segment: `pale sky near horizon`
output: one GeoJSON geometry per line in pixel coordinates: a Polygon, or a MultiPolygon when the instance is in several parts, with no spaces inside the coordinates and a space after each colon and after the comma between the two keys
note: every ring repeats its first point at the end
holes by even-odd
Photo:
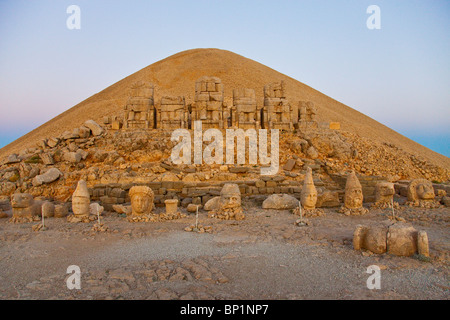
{"type": "Polygon", "coordinates": [[[155,62],[178,52],[194,48],[217,48],[229,50],[261,63],[300,81],[388,126],[398,132],[450,158],[450,0],[411,1],[347,0],[282,1],[251,0],[133,1],[75,0],[48,1],[0,0],[0,148],[87,98],[129,75],[155,62]],[[81,30],[69,30],[66,25],[67,7],[74,4],[81,8],[81,30]],[[381,10],[381,30],[369,30],[365,23],[370,15],[365,11],[369,5],[378,5],[381,10]]]}

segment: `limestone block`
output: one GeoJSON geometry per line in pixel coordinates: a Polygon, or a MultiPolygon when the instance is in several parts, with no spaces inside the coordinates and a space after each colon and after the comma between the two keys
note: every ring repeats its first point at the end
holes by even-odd
{"type": "Polygon", "coordinates": [[[44,165],[53,165],[55,162],[51,153],[43,153],[39,155],[44,165]]]}
{"type": "Polygon", "coordinates": [[[285,164],[283,167],[283,170],[290,171],[292,171],[295,166],[296,162],[297,161],[293,159],[289,159],[285,164]]]}
{"type": "Polygon", "coordinates": [[[178,209],[178,200],[176,199],[168,199],[164,201],[166,210],[166,214],[170,215],[172,214],[176,214],[178,209]]]}
{"type": "Polygon", "coordinates": [[[316,206],[319,207],[337,207],[340,205],[339,198],[339,193],[336,191],[324,191],[324,192],[318,195],[318,198],[316,206]]]}
{"type": "Polygon", "coordinates": [[[76,130],[72,131],[74,132],[66,131],[62,134],[62,139],[65,140],[71,139],[75,139],[79,138],[79,135],[73,131],[75,131],[76,130]]]}
{"type": "Polygon", "coordinates": [[[198,212],[197,211],[197,207],[199,211],[202,206],[200,205],[198,205],[190,203],[190,204],[187,205],[187,212],[194,213],[198,212]]]}
{"type": "Polygon", "coordinates": [[[90,129],[93,135],[97,136],[102,134],[103,132],[103,128],[99,125],[93,120],[87,120],[84,124],[84,126],[90,129]]]}
{"type": "Polygon", "coordinates": [[[21,161],[20,160],[17,154],[12,154],[10,155],[9,155],[6,161],[6,165],[7,164],[17,163],[21,161]]]}
{"type": "Polygon", "coordinates": [[[87,151],[80,149],[79,149],[75,152],[80,155],[82,160],[85,160],[87,157],[89,153],[87,151]]]}
{"type": "Polygon", "coordinates": [[[78,153],[74,152],[67,152],[63,154],[63,160],[69,162],[73,163],[77,163],[81,161],[82,157],[82,155],[78,153]]]}
{"type": "Polygon", "coordinates": [[[264,209],[293,209],[299,206],[299,201],[295,198],[289,195],[285,194],[272,194],[263,202],[262,207],[264,209]]]}
{"type": "Polygon", "coordinates": [[[36,176],[32,181],[33,186],[39,186],[43,184],[46,184],[51,183],[55,181],[64,175],[56,168],[51,168],[43,174],[39,175],[36,176]]]}
{"type": "Polygon", "coordinates": [[[120,130],[122,127],[122,122],[118,120],[114,120],[112,123],[111,129],[114,130],[120,130]]]}
{"type": "Polygon", "coordinates": [[[55,147],[59,144],[60,140],[57,138],[49,138],[47,142],[47,144],[50,148],[54,148],[55,147]]]}
{"type": "Polygon", "coordinates": [[[75,129],[77,133],[80,137],[80,138],[85,139],[90,137],[90,133],[91,133],[90,129],[84,126],[82,126],[80,127],[75,129]]]}

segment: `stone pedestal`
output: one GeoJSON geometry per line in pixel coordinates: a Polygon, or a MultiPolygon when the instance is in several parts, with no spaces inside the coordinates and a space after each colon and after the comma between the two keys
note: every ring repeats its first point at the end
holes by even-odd
{"type": "Polygon", "coordinates": [[[177,213],[178,205],[178,200],[176,199],[169,199],[164,201],[165,202],[166,210],[166,214],[175,214],[177,213]]]}

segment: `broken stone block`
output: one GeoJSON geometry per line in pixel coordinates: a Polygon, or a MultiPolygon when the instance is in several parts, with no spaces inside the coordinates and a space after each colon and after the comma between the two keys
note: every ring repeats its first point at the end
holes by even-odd
{"type": "Polygon", "coordinates": [[[47,184],[55,181],[64,175],[61,172],[61,171],[56,168],[51,168],[43,174],[39,175],[36,176],[32,181],[33,186],[39,186],[43,184],[47,184]]]}
{"type": "Polygon", "coordinates": [[[17,163],[21,161],[20,160],[17,154],[12,154],[10,155],[9,155],[6,161],[6,165],[7,164],[17,163]]]}
{"type": "Polygon", "coordinates": [[[97,203],[94,203],[90,204],[90,214],[96,216],[101,215],[104,210],[104,207],[97,203]]]}
{"type": "Polygon", "coordinates": [[[203,206],[199,205],[197,205],[190,203],[192,204],[188,204],[187,207],[187,211],[191,213],[196,213],[197,211],[197,207],[200,211],[200,208],[203,206]]]}
{"type": "Polygon", "coordinates": [[[55,162],[51,153],[43,153],[39,155],[44,165],[53,165],[55,162]]]}
{"type": "Polygon", "coordinates": [[[119,130],[121,129],[123,124],[122,123],[120,120],[114,120],[112,123],[111,129],[114,130],[119,130]]]}
{"type": "Polygon", "coordinates": [[[60,140],[57,138],[49,138],[47,142],[47,144],[50,148],[54,148],[55,147],[59,144],[60,140]]]}
{"type": "Polygon", "coordinates": [[[100,125],[99,125],[93,120],[87,120],[84,124],[85,127],[89,128],[94,136],[97,136],[102,134],[104,130],[103,129],[100,125]]]}
{"type": "Polygon", "coordinates": [[[292,171],[294,168],[296,164],[296,161],[293,159],[289,159],[285,164],[283,167],[283,170],[290,171],[292,171]]]}
{"type": "Polygon", "coordinates": [[[73,132],[67,131],[66,131],[61,135],[63,136],[61,136],[63,140],[75,139],[79,138],[79,135],[73,132]]]}
{"type": "Polygon", "coordinates": [[[319,207],[338,207],[340,206],[339,197],[339,192],[335,191],[324,191],[324,192],[318,195],[318,198],[316,206],[319,207]]]}
{"type": "Polygon", "coordinates": [[[229,167],[229,172],[232,173],[245,173],[249,171],[249,167],[229,167]]]}
{"type": "Polygon", "coordinates": [[[255,186],[258,188],[262,188],[266,187],[266,182],[262,180],[258,180],[255,182],[255,186]]]}
{"type": "Polygon", "coordinates": [[[281,210],[286,209],[293,209],[297,207],[298,207],[299,201],[295,198],[287,194],[272,194],[263,202],[262,207],[264,209],[277,209],[281,210]]]}
{"type": "Polygon", "coordinates": [[[87,157],[89,153],[87,151],[80,149],[79,149],[75,152],[80,155],[82,160],[85,160],[87,157]]]}
{"type": "Polygon", "coordinates": [[[112,205],[113,210],[119,214],[124,214],[128,215],[131,214],[132,210],[131,206],[119,205],[112,205]]]}
{"type": "Polygon", "coordinates": [[[75,128],[73,133],[77,135],[82,139],[84,139],[89,138],[90,134],[90,129],[84,126],[79,127],[81,128],[75,128]]]}
{"type": "Polygon", "coordinates": [[[73,163],[77,163],[81,161],[82,157],[81,154],[74,152],[67,152],[63,154],[63,160],[69,162],[73,163]]]}
{"type": "Polygon", "coordinates": [[[106,124],[110,124],[111,122],[111,120],[109,116],[104,116],[103,119],[103,123],[106,124]]]}
{"type": "Polygon", "coordinates": [[[318,153],[316,149],[312,146],[311,146],[308,148],[306,153],[309,158],[313,159],[317,159],[318,157],[318,153]]]}
{"type": "Polygon", "coordinates": [[[12,182],[7,181],[5,182],[1,182],[0,185],[0,194],[9,194],[15,191],[16,189],[16,184],[12,182]]]}

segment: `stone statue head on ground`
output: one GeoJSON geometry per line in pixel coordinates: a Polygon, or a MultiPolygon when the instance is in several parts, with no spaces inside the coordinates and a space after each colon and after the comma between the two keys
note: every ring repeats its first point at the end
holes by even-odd
{"type": "Polygon", "coordinates": [[[145,215],[150,214],[153,209],[153,205],[154,195],[152,189],[146,186],[135,186],[130,189],[129,194],[131,199],[132,215],[145,215]]]}
{"type": "Polygon", "coordinates": [[[90,214],[90,197],[88,189],[85,181],[81,179],[78,183],[77,187],[72,196],[72,210],[75,216],[82,217],[88,217],[90,214]]]}
{"type": "Polygon", "coordinates": [[[315,209],[318,194],[313,182],[312,169],[308,167],[303,186],[301,193],[301,203],[304,208],[308,210],[309,209],[315,209]]]}
{"type": "Polygon", "coordinates": [[[408,187],[407,193],[408,201],[429,200],[433,200],[435,197],[434,189],[431,182],[425,179],[416,179],[411,181],[408,187]]]}
{"type": "Polygon", "coordinates": [[[361,215],[366,214],[369,210],[363,207],[363,194],[362,187],[354,171],[352,171],[347,178],[345,189],[344,200],[344,205],[337,211],[346,215],[361,215]]]}
{"type": "Polygon", "coordinates": [[[210,213],[210,217],[216,217],[220,219],[231,220],[229,219],[241,220],[245,218],[241,205],[241,193],[238,185],[231,183],[227,183],[222,187],[220,197],[217,198],[215,207],[210,213]]]}
{"type": "Polygon", "coordinates": [[[363,201],[363,196],[362,187],[354,171],[352,171],[347,178],[345,189],[344,202],[345,207],[349,209],[357,209],[362,207],[363,201]]]}
{"type": "Polygon", "coordinates": [[[28,222],[33,221],[33,217],[39,216],[41,213],[41,203],[34,200],[33,195],[26,193],[16,193],[11,196],[11,205],[13,213],[11,221],[15,223],[28,222]]]}
{"type": "Polygon", "coordinates": [[[34,200],[32,195],[27,193],[16,193],[11,196],[11,205],[13,209],[16,208],[27,208],[33,205],[34,200]]]}
{"type": "Polygon", "coordinates": [[[410,182],[407,189],[407,196],[408,200],[407,205],[412,206],[427,208],[438,208],[441,206],[439,202],[435,200],[435,192],[433,186],[431,182],[425,179],[415,179],[410,182]]]}
{"type": "Polygon", "coordinates": [[[382,202],[387,203],[391,203],[393,199],[393,195],[395,194],[394,184],[390,182],[381,182],[376,185],[375,196],[375,202],[380,203],[382,202]]]}
{"type": "Polygon", "coordinates": [[[219,210],[224,210],[229,209],[240,208],[241,206],[241,194],[238,185],[236,184],[226,183],[223,187],[221,191],[220,199],[219,204],[219,210]]]}
{"type": "Polygon", "coordinates": [[[393,197],[395,193],[395,191],[394,184],[390,182],[380,182],[376,184],[375,189],[375,201],[371,206],[371,208],[375,209],[379,209],[392,208],[398,209],[400,208],[398,203],[393,201],[393,197]]]}

